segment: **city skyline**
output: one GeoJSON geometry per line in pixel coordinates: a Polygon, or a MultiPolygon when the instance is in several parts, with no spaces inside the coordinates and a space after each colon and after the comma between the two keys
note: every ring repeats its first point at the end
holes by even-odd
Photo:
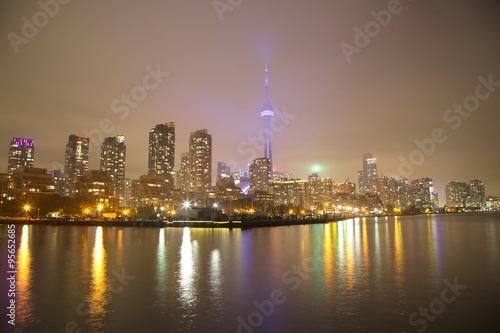
{"type": "MultiPolygon", "coordinates": [[[[362,153],[369,151],[376,155],[379,176],[406,170],[410,179],[432,177],[443,204],[446,182],[478,178],[485,182],[487,195],[500,195],[500,180],[497,174],[500,158],[493,148],[500,135],[497,130],[500,71],[498,61],[499,47],[496,41],[498,2],[490,1],[479,4],[461,2],[446,6],[426,2],[404,3],[403,10],[364,47],[350,56],[348,62],[340,46],[342,42],[354,45],[355,27],[363,27],[374,19],[371,11],[379,12],[387,8],[386,0],[357,4],[291,4],[282,0],[266,4],[247,2],[220,17],[210,4],[177,4],[177,16],[168,4],[145,7],[129,2],[111,3],[97,11],[93,4],[70,3],[61,7],[58,14],[15,53],[7,37],[0,52],[0,64],[3,74],[1,103],[3,120],[0,126],[0,172],[6,172],[8,144],[13,137],[34,138],[36,143],[36,167],[52,169],[53,162],[64,165],[64,148],[59,145],[72,133],[91,137],[89,169],[98,169],[100,146],[104,138],[123,134],[127,140],[127,178],[137,178],[147,172],[147,131],[157,123],[176,122],[177,152],[188,151],[188,133],[199,128],[207,128],[213,136],[213,162],[235,162],[244,170],[256,158],[263,157],[263,146],[257,137],[264,126],[257,114],[262,105],[262,70],[267,62],[272,72],[272,96],[276,122],[272,140],[275,169],[305,179],[314,165],[322,166],[319,175],[341,181],[348,179],[356,183],[362,153]],[[138,19],[118,34],[103,27],[108,25],[117,5],[122,9],[114,20],[138,19]],[[478,90],[481,98],[476,112],[455,108],[454,104],[468,106],[478,90]],[[149,14],[155,26],[144,30],[139,13],[149,14]],[[196,19],[203,31],[188,29],[186,15],[196,19]],[[95,17],[96,27],[86,25],[81,18],[90,13],[95,17]],[[66,46],[76,43],[83,53],[70,51],[66,46]],[[419,162],[404,168],[400,158],[419,162]],[[186,48],[170,47],[180,40],[186,41],[186,48]],[[102,37],[93,29],[104,29],[109,34],[102,37]],[[419,16],[426,14],[426,24],[422,26],[419,16]],[[136,96],[131,102],[122,95],[136,96]],[[139,52],[125,52],[131,48],[139,52]],[[179,36],[174,30],[184,31],[179,36]]],[[[5,4],[3,33],[21,33],[24,15],[29,19],[41,9],[36,2],[27,4],[5,4]]],[[[180,168],[180,155],[176,153],[175,170],[180,168]]]]}

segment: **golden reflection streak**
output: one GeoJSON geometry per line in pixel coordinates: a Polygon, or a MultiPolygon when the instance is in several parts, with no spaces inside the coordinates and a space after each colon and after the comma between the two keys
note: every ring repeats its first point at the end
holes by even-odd
{"type": "Polygon", "coordinates": [[[396,271],[395,278],[395,283],[398,288],[403,288],[404,278],[404,252],[402,244],[401,222],[397,216],[395,216],[394,229],[395,234],[394,236],[395,240],[394,245],[395,243],[395,266],[396,264],[395,271],[396,271]]]}
{"type": "Polygon", "coordinates": [[[346,280],[347,284],[346,287],[350,290],[354,288],[355,281],[354,258],[355,254],[354,253],[354,245],[355,241],[354,237],[354,220],[350,219],[345,225],[344,232],[347,230],[345,245],[345,250],[346,254],[345,258],[346,270],[346,280]]]}
{"type": "Polygon", "coordinates": [[[362,222],[362,250],[363,256],[362,254],[363,275],[363,279],[365,282],[363,285],[367,288],[368,288],[370,280],[370,263],[369,250],[368,241],[367,226],[367,222],[365,217],[363,217],[362,222]]]}
{"type": "MultiPolygon", "coordinates": [[[[90,321],[94,321],[101,319],[105,313],[105,306],[108,301],[107,296],[107,292],[109,288],[109,282],[106,273],[106,254],[103,243],[103,228],[99,226],[96,229],[94,247],[92,257],[91,280],[91,287],[90,298],[88,303],[89,309],[90,321]]],[[[102,326],[96,323],[96,328],[102,326]]]]}
{"type": "Polygon", "coordinates": [[[33,314],[33,307],[30,296],[31,295],[32,279],[31,263],[32,259],[30,246],[29,243],[30,229],[28,225],[23,225],[22,230],[20,244],[17,255],[17,279],[16,290],[17,301],[16,322],[28,323],[33,314]]]}
{"type": "MultiPolygon", "coordinates": [[[[332,241],[332,237],[330,228],[330,224],[324,224],[324,238],[323,242],[324,250],[324,261],[325,277],[324,279],[326,284],[328,280],[328,283],[330,286],[333,281],[333,264],[332,241]]],[[[333,223],[331,226],[333,227],[333,223]]]]}

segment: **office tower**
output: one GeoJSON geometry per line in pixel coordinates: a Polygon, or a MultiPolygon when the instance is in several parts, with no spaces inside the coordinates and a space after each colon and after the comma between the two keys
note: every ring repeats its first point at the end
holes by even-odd
{"type": "Polygon", "coordinates": [[[450,181],[446,186],[446,205],[449,207],[465,207],[467,199],[469,196],[469,189],[468,185],[464,182],[450,181]]]}
{"type": "Polygon", "coordinates": [[[363,170],[358,172],[358,179],[359,183],[360,193],[367,193],[372,192],[372,185],[374,180],[378,178],[378,175],[376,162],[376,158],[373,157],[372,153],[366,153],[362,155],[363,170]]]}
{"type": "Polygon", "coordinates": [[[117,135],[119,136],[105,138],[101,146],[100,169],[111,176],[113,185],[113,195],[118,198],[121,205],[125,205],[125,168],[126,152],[125,139],[123,135],[117,135]]]}
{"type": "Polygon", "coordinates": [[[189,174],[190,192],[205,192],[211,187],[212,167],[212,137],[205,128],[191,133],[189,141],[189,155],[190,159],[189,166],[190,171],[189,174]]]}
{"type": "Polygon", "coordinates": [[[148,171],[148,175],[164,176],[168,187],[172,189],[174,188],[174,179],[175,173],[174,169],[175,159],[175,123],[173,122],[163,124],[159,124],[149,132],[149,148],[148,171]]]}
{"type": "Polygon", "coordinates": [[[14,137],[10,143],[9,153],[8,168],[8,173],[10,174],[16,169],[22,167],[33,167],[34,161],[34,152],[35,148],[33,139],[20,138],[14,137]]]}
{"type": "Polygon", "coordinates": [[[271,166],[269,158],[263,157],[265,158],[258,158],[254,160],[252,164],[251,163],[249,167],[250,179],[250,188],[254,191],[262,191],[267,192],[268,190],[269,184],[271,180],[271,166]]]}
{"type": "Polygon", "coordinates": [[[89,144],[90,140],[89,138],[75,135],[70,135],[66,146],[65,159],[65,172],[68,178],[68,195],[72,197],[76,195],[78,178],[83,176],[84,171],[88,170],[89,152],[89,144]]]}
{"type": "Polygon", "coordinates": [[[218,162],[217,165],[217,180],[228,180],[230,177],[230,168],[226,163],[222,162],[218,162]]]}
{"type": "Polygon", "coordinates": [[[274,109],[270,103],[269,98],[269,85],[268,68],[266,64],[265,71],[265,100],[264,104],[261,109],[261,116],[265,121],[265,146],[264,157],[269,159],[271,167],[271,173],[272,175],[273,162],[272,158],[271,143],[271,137],[270,122],[274,115],[274,109]]]}
{"type": "Polygon", "coordinates": [[[473,179],[469,181],[469,199],[467,205],[469,207],[483,208],[485,205],[485,188],[484,184],[481,180],[477,179],[473,179]]]}

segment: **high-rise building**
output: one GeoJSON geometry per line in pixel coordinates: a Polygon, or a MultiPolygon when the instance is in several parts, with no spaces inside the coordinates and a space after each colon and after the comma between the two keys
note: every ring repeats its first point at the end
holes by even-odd
{"type": "Polygon", "coordinates": [[[481,180],[477,179],[473,179],[469,181],[469,193],[470,195],[467,204],[468,207],[474,207],[483,208],[485,205],[485,188],[484,184],[481,180]]]}
{"type": "Polygon", "coordinates": [[[230,172],[230,166],[223,162],[218,162],[217,165],[217,180],[225,180],[229,179],[231,175],[230,172]]]}
{"type": "Polygon", "coordinates": [[[191,191],[190,190],[190,157],[189,152],[183,152],[181,155],[180,167],[177,173],[177,188],[186,193],[191,191]]]}
{"type": "Polygon", "coordinates": [[[469,196],[469,189],[468,185],[464,182],[450,181],[446,186],[446,205],[449,207],[465,207],[467,199],[469,196]]]}
{"type": "Polygon", "coordinates": [[[89,152],[89,144],[90,140],[88,137],[84,137],[75,135],[70,135],[66,146],[65,159],[65,168],[64,172],[67,174],[69,194],[71,197],[75,196],[77,189],[77,183],[79,177],[83,176],[84,171],[88,170],[89,152]]]}
{"type": "Polygon", "coordinates": [[[269,83],[268,68],[266,64],[265,71],[265,100],[264,104],[261,109],[261,116],[265,121],[265,146],[264,157],[269,159],[271,167],[271,175],[273,170],[273,164],[271,146],[271,135],[270,122],[274,115],[274,109],[270,103],[269,96],[269,83]]]}
{"type": "Polygon", "coordinates": [[[189,141],[189,182],[190,192],[206,192],[211,187],[212,175],[212,136],[208,133],[207,129],[202,129],[191,133],[189,141]]]}
{"type": "Polygon", "coordinates": [[[378,178],[377,166],[376,162],[376,158],[373,157],[372,153],[366,153],[362,155],[363,170],[358,172],[358,177],[360,193],[368,193],[373,191],[372,187],[374,180],[378,178]]]}
{"type": "Polygon", "coordinates": [[[113,195],[119,199],[120,205],[125,205],[125,169],[126,149],[124,136],[120,135],[118,136],[105,138],[101,146],[100,169],[111,176],[113,185],[113,195]]]}
{"type": "Polygon", "coordinates": [[[433,207],[434,202],[433,193],[434,191],[432,178],[426,177],[411,181],[410,191],[411,193],[413,205],[417,207],[433,207]]]}
{"type": "Polygon", "coordinates": [[[271,164],[269,158],[263,157],[265,158],[258,158],[254,160],[252,164],[251,163],[249,167],[250,179],[250,188],[254,191],[261,191],[268,192],[269,185],[271,180],[271,164]]]}
{"type": "Polygon", "coordinates": [[[10,144],[8,166],[8,173],[10,174],[16,169],[22,167],[33,167],[34,161],[34,154],[35,148],[33,139],[20,138],[14,137],[10,144]]]}
{"type": "Polygon", "coordinates": [[[174,168],[175,160],[175,122],[167,122],[169,123],[159,124],[149,132],[149,148],[148,171],[148,175],[156,175],[165,177],[168,187],[172,189],[174,188],[174,184],[175,172],[174,168]]]}

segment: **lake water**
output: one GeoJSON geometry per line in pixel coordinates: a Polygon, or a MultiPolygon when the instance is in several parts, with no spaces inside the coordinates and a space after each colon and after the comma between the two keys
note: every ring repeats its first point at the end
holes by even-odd
{"type": "Polygon", "coordinates": [[[9,287],[7,225],[2,225],[0,233],[2,332],[318,332],[500,332],[500,214],[486,213],[367,218],[360,218],[318,225],[263,228],[246,230],[170,228],[141,228],[16,225],[16,308],[15,327],[8,324],[9,287]]]}

